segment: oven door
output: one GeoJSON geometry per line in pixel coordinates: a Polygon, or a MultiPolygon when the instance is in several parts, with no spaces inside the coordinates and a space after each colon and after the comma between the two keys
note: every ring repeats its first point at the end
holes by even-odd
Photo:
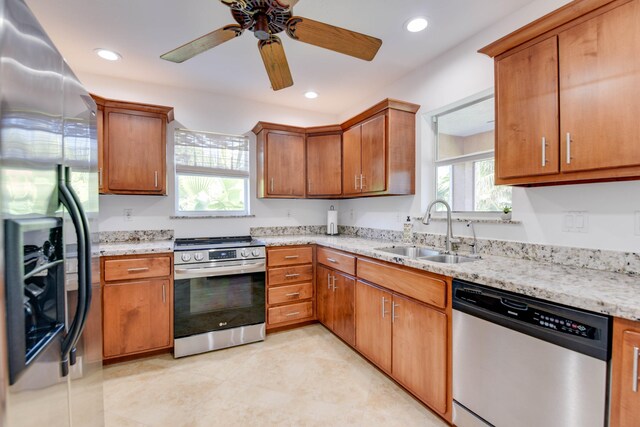
{"type": "Polygon", "coordinates": [[[174,338],[180,338],[243,326],[265,323],[265,266],[264,259],[257,263],[250,261],[233,261],[184,266],[176,266],[174,278],[174,338]]]}

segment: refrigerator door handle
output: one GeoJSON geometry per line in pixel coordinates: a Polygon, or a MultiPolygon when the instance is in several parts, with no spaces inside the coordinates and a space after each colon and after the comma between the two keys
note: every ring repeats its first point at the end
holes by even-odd
{"type": "Polygon", "coordinates": [[[58,192],[59,200],[68,211],[74,225],[77,237],[78,251],[78,297],[76,311],[73,319],[67,333],[62,342],[61,363],[62,376],[67,376],[69,372],[69,361],[70,355],[75,360],[75,354],[74,347],[82,331],[87,302],[86,293],[87,286],[86,285],[87,272],[86,245],[87,241],[81,213],[72,194],[67,185],[69,181],[67,176],[68,170],[62,165],[58,165],[58,192]]]}

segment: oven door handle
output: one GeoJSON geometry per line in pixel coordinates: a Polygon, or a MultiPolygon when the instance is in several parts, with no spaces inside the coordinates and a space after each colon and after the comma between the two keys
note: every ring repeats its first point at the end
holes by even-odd
{"type": "Polygon", "coordinates": [[[253,264],[234,266],[221,267],[203,268],[193,268],[189,269],[183,268],[176,268],[174,272],[174,280],[197,278],[204,277],[212,277],[230,275],[244,274],[249,273],[264,272],[266,267],[265,263],[256,263],[258,264],[253,264]]]}

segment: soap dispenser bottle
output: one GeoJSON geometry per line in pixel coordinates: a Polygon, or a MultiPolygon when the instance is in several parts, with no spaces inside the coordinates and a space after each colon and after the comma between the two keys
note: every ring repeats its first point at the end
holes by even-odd
{"type": "Polygon", "coordinates": [[[403,243],[407,244],[411,244],[413,239],[413,224],[410,217],[411,216],[407,216],[406,221],[403,225],[403,243]]]}

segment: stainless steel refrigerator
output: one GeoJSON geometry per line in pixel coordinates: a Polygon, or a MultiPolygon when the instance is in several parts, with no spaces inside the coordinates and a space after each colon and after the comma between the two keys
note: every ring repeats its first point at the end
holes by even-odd
{"type": "Polygon", "coordinates": [[[103,426],[101,298],[97,247],[98,199],[96,105],[66,63],[24,2],[20,0],[0,0],[0,207],[2,215],[0,234],[0,343],[0,425],[15,427],[30,426],[103,426]]]}

